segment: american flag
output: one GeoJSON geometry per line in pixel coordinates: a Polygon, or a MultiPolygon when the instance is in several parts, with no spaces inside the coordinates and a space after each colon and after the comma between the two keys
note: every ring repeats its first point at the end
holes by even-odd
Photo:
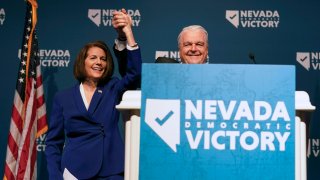
{"type": "Polygon", "coordinates": [[[46,109],[42,81],[39,56],[38,55],[38,43],[35,30],[37,19],[37,4],[35,0],[29,0],[26,2],[27,8],[25,20],[25,25],[22,48],[21,49],[21,61],[18,73],[11,118],[10,130],[8,140],[7,150],[4,174],[4,180],[36,179],[37,174],[36,167],[37,152],[36,149],[36,138],[47,131],[46,114],[46,109]]]}

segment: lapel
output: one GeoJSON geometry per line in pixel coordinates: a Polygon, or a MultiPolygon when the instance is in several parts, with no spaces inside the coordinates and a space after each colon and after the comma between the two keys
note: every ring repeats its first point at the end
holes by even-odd
{"type": "Polygon", "coordinates": [[[99,104],[100,103],[105,90],[104,88],[103,90],[103,87],[98,86],[94,93],[89,106],[88,111],[90,115],[94,115],[93,114],[97,108],[99,104]]]}
{"type": "Polygon", "coordinates": [[[81,114],[89,119],[92,119],[90,115],[89,115],[87,110],[82,99],[82,97],[80,91],[80,84],[76,84],[78,85],[75,85],[73,91],[75,103],[80,113],[81,114]]]}
{"type": "Polygon", "coordinates": [[[110,88],[116,83],[116,79],[112,78],[111,78],[103,85],[98,86],[91,100],[88,110],[89,114],[93,116],[94,113],[97,109],[102,100],[104,95],[108,92],[109,92],[110,88]]]}
{"type": "Polygon", "coordinates": [[[112,84],[114,84],[115,81],[111,81],[112,82],[111,84],[109,80],[108,84],[103,86],[98,86],[92,97],[88,110],[86,108],[82,99],[82,97],[80,91],[80,84],[75,85],[74,90],[73,88],[74,94],[75,103],[80,113],[85,117],[90,120],[95,122],[94,117],[95,116],[93,116],[98,107],[100,103],[103,98],[103,95],[107,92],[111,85],[112,84]]]}

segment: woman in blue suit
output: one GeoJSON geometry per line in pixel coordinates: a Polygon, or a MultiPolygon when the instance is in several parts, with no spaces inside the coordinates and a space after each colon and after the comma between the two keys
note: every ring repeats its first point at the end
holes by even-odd
{"type": "MultiPolygon", "coordinates": [[[[131,27],[131,18],[124,9],[121,11],[114,12],[113,25],[118,33],[118,39],[123,40],[127,43],[122,53],[121,57],[126,57],[124,64],[119,64],[122,80],[112,77],[113,73],[113,60],[110,52],[106,44],[100,41],[96,41],[85,45],[81,50],[78,55],[74,65],[74,76],[80,82],[69,89],[60,92],[55,95],[49,125],[49,129],[47,134],[46,149],[47,165],[50,179],[58,180],[61,179],[98,179],[117,180],[123,179],[124,165],[124,145],[118,127],[119,113],[115,108],[122,96],[123,92],[130,88],[137,86],[141,76],[141,57],[139,48],[135,42],[131,27]]],[[[121,51],[120,41],[118,40],[115,47],[116,51],[121,51]]]]}

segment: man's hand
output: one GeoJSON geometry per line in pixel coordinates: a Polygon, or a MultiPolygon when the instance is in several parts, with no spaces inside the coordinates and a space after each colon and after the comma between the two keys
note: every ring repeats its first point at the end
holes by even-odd
{"type": "Polygon", "coordinates": [[[123,39],[127,38],[126,37],[126,34],[131,33],[132,33],[131,24],[132,24],[132,20],[130,16],[127,13],[125,9],[120,10],[122,11],[117,11],[113,12],[113,17],[112,22],[113,26],[116,30],[118,34],[118,38],[123,39]]]}
{"type": "Polygon", "coordinates": [[[112,22],[113,26],[116,30],[118,34],[118,39],[127,40],[127,45],[133,47],[137,46],[137,42],[136,44],[134,37],[132,30],[132,19],[127,13],[125,9],[120,10],[122,11],[117,11],[113,12],[113,17],[112,22]]]}

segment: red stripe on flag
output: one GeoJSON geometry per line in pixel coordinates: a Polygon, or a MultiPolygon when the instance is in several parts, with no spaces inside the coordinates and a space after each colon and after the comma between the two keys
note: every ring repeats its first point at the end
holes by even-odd
{"type": "Polygon", "coordinates": [[[9,133],[8,140],[8,148],[10,149],[11,153],[13,156],[14,160],[17,160],[18,158],[18,146],[11,134],[12,133],[9,133]]]}
{"type": "Polygon", "coordinates": [[[12,172],[6,162],[5,165],[5,171],[4,169],[5,173],[4,171],[5,175],[4,179],[11,180],[12,180],[16,179],[13,172],[12,172]]]}
{"type": "Polygon", "coordinates": [[[44,104],[45,104],[44,96],[43,95],[41,96],[40,97],[36,99],[36,104],[37,102],[38,107],[40,107],[44,104]]]}
{"type": "Polygon", "coordinates": [[[36,80],[36,86],[39,87],[42,85],[42,76],[41,75],[37,77],[36,80]]]}
{"type": "Polygon", "coordinates": [[[14,123],[19,131],[20,135],[21,134],[23,129],[23,125],[22,121],[23,123],[20,112],[19,113],[15,106],[13,106],[12,111],[12,119],[14,123]]]}
{"type": "Polygon", "coordinates": [[[39,118],[38,119],[38,124],[37,122],[38,128],[37,126],[38,132],[40,131],[44,131],[42,130],[45,129],[47,130],[47,124],[46,119],[47,121],[46,115],[43,116],[39,118]]]}

